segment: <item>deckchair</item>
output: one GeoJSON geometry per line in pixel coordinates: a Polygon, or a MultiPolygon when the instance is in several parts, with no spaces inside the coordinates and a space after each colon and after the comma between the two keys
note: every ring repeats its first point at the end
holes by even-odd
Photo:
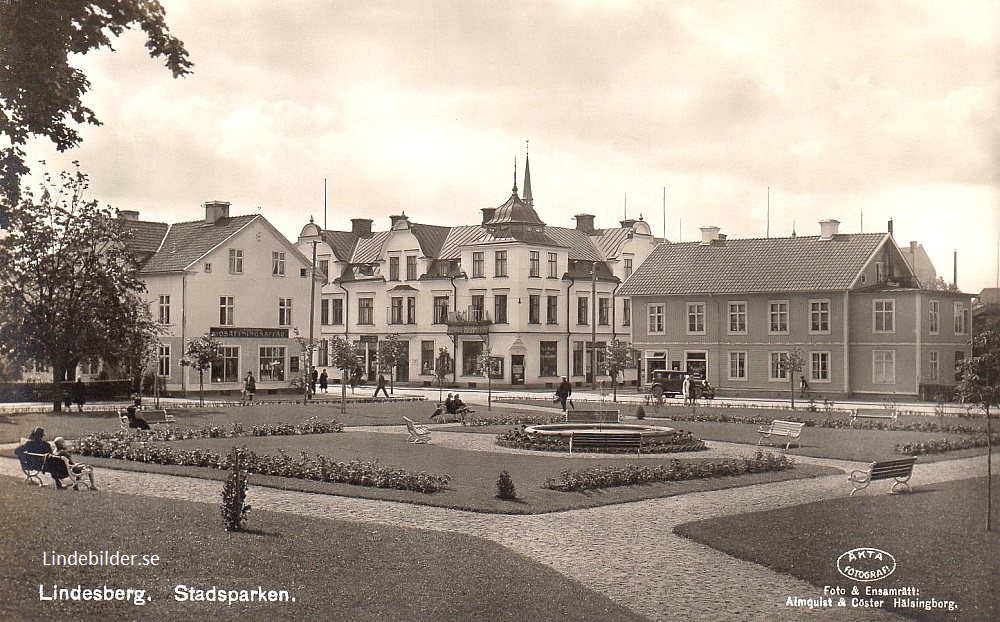
{"type": "Polygon", "coordinates": [[[407,442],[414,443],[428,443],[430,436],[430,430],[425,426],[416,424],[414,421],[404,416],[403,418],[406,424],[409,434],[407,442]]]}

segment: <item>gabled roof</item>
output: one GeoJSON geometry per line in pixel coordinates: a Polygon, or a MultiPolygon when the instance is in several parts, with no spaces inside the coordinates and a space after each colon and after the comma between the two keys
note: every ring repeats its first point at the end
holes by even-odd
{"type": "Polygon", "coordinates": [[[831,239],[821,239],[817,236],[780,238],[718,240],[706,245],[697,242],[660,244],[618,290],[621,295],[660,295],[698,293],[763,292],[781,292],[850,289],[859,274],[883,245],[892,241],[886,233],[837,234],[831,239]]]}
{"type": "Polygon", "coordinates": [[[442,244],[439,252],[438,259],[460,259],[460,247],[464,245],[482,238],[485,234],[485,229],[480,225],[472,225],[470,226],[462,226],[450,228],[446,237],[442,244]]]}
{"type": "Polygon", "coordinates": [[[166,223],[131,220],[122,220],[122,227],[127,237],[126,245],[131,252],[138,254],[152,254],[158,250],[170,226],[166,223]]]}
{"type": "Polygon", "coordinates": [[[603,259],[598,253],[595,248],[590,237],[583,231],[573,228],[567,228],[548,226],[545,229],[546,234],[558,244],[569,248],[569,260],[602,261],[603,259]]]}
{"type": "Polygon", "coordinates": [[[250,215],[221,218],[212,224],[207,224],[202,220],[171,225],[159,250],[141,269],[141,273],[180,271],[186,269],[215,248],[236,234],[261,215],[250,215]]]}
{"type": "Polygon", "coordinates": [[[410,225],[411,232],[416,238],[425,257],[432,258],[437,256],[441,249],[450,231],[450,227],[442,226],[414,223],[410,225]]]}
{"type": "Polygon", "coordinates": [[[354,233],[350,232],[334,231],[328,230],[322,232],[322,239],[331,247],[335,259],[341,261],[350,261],[351,256],[357,239],[354,233]]]}
{"type": "Polygon", "coordinates": [[[364,264],[373,263],[379,260],[382,248],[389,235],[389,231],[374,232],[371,236],[362,237],[358,238],[352,255],[350,259],[350,263],[355,264],[364,264]]]}
{"type": "Polygon", "coordinates": [[[590,236],[594,244],[602,255],[604,259],[616,259],[619,255],[621,248],[626,241],[629,240],[633,231],[631,228],[600,229],[590,236]]]}

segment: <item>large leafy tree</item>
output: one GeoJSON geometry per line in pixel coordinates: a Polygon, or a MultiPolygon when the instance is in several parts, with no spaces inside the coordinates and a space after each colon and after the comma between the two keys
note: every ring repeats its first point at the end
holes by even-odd
{"type": "Polygon", "coordinates": [[[92,87],[85,74],[70,64],[71,55],[80,55],[103,48],[112,49],[112,39],[131,29],[138,28],[144,32],[150,56],[162,59],[175,78],[188,74],[193,66],[181,41],[169,33],[163,8],[158,0],[2,0],[0,5],[0,132],[7,144],[0,143],[0,225],[4,225],[4,212],[19,201],[21,177],[29,171],[25,163],[24,146],[32,136],[48,138],[60,152],[75,147],[82,141],[79,132],[70,123],[100,125],[97,115],[83,103],[83,97],[92,87]]]}
{"type": "Polygon", "coordinates": [[[62,382],[81,360],[94,359],[119,360],[125,356],[124,345],[135,340],[135,332],[146,330],[134,320],[142,314],[144,284],[137,277],[137,265],[125,248],[126,234],[114,211],[84,198],[88,178],[78,172],[62,173],[58,183],[46,176],[38,201],[29,190],[11,212],[9,234],[0,241],[0,349],[19,361],[30,361],[51,365],[53,372],[53,407],[58,412],[61,406],[62,382]]]}
{"type": "Polygon", "coordinates": [[[987,451],[987,481],[986,530],[991,532],[992,480],[992,446],[993,442],[991,420],[992,415],[1000,406],[1000,332],[992,331],[978,334],[972,339],[972,357],[963,360],[960,364],[961,379],[957,387],[960,398],[964,402],[974,404],[984,412],[986,419],[987,451]]]}

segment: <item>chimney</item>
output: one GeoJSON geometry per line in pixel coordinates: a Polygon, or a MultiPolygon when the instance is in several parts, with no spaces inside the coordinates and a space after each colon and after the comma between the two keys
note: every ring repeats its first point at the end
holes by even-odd
{"type": "Polygon", "coordinates": [[[893,219],[889,219],[887,225],[887,230],[890,237],[893,235],[893,219]]]}
{"type": "Polygon", "coordinates": [[[626,219],[621,221],[620,220],[621,227],[624,228],[632,228],[637,221],[636,219],[626,219]]]}
{"type": "Polygon", "coordinates": [[[837,235],[840,222],[834,219],[826,219],[819,222],[821,229],[820,240],[830,240],[837,235]]]}
{"type": "Polygon", "coordinates": [[[352,233],[358,237],[370,237],[372,233],[372,228],[373,220],[365,218],[351,218],[352,226],[352,233]]]}
{"type": "Polygon", "coordinates": [[[118,210],[118,218],[122,220],[131,221],[138,221],[139,217],[139,212],[132,210],[118,210]]]}
{"type": "Polygon", "coordinates": [[[391,215],[390,217],[391,223],[391,227],[394,228],[398,221],[408,221],[408,217],[404,214],[397,215],[391,215]]]}
{"type": "Polygon", "coordinates": [[[483,214],[482,219],[482,224],[485,225],[494,217],[497,208],[493,207],[486,208],[482,208],[481,210],[483,214]]]}
{"type": "Polygon", "coordinates": [[[704,226],[700,228],[702,235],[701,245],[709,245],[714,241],[720,239],[720,227],[716,226],[704,226]]]}
{"type": "Polygon", "coordinates": [[[574,217],[577,221],[576,225],[576,229],[584,232],[589,235],[595,231],[594,223],[595,219],[595,215],[585,214],[579,214],[574,217]]]}
{"type": "Polygon", "coordinates": [[[218,220],[229,217],[229,211],[230,203],[225,201],[209,201],[204,204],[205,210],[205,224],[215,224],[218,220]]]}

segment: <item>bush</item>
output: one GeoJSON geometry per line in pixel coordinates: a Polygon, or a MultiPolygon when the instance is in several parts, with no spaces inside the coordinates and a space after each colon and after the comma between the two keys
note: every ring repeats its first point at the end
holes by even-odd
{"type": "Polygon", "coordinates": [[[638,420],[642,420],[645,419],[646,414],[643,406],[640,405],[637,409],[635,415],[638,420]]]}
{"type": "Polygon", "coordinates": [[[496,497],[503,500],[516,500],[517,496],[515,486],[509,473],[505,468],[498,477],[497,484],[497,493],[496,497]]]}
{"type": "MultiPolygon", "coordinates": [[[[906,455],[920,455],[942,453],[959,450],[983,447],[988,445],[987,438],[985,434],[975,437],[971,436],[956,440],[948,439],[940,439],[927,441],[898,444],[894,446],[894,452],[906,455]]],[[[992,445],[1000,444],[1000,434],[992,434],[992,445]]]]}
{"type": "Polygon", "coordinates": [[[248,475],[241,465],[241,450],[234,447],[230,459],[229,474],[223,488],[221,512],[227,531],[235,532],[244,530],[244,525],[251,508],[245,501],[248,488],[248,475]]]}

